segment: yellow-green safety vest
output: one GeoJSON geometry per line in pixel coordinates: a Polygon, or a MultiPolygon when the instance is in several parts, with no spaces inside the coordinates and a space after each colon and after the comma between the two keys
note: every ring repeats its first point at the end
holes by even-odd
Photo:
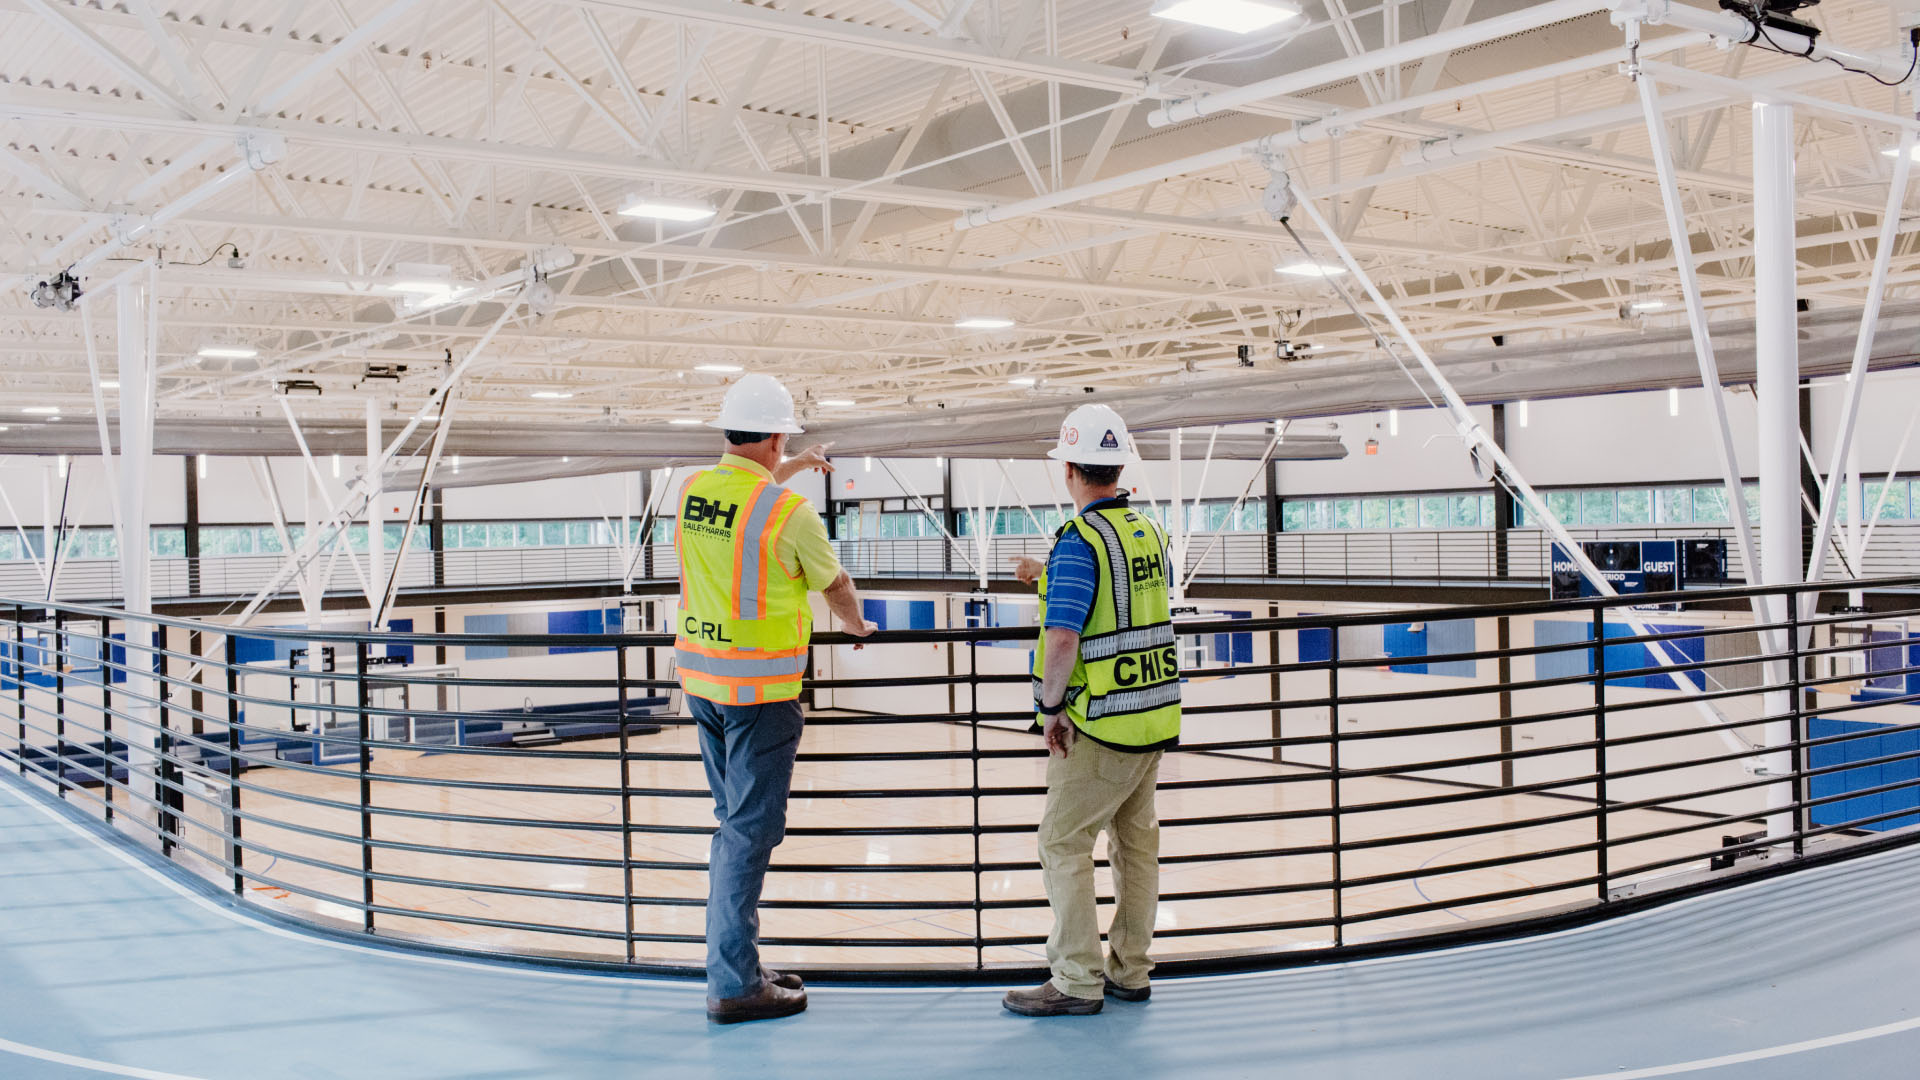
{"type": "MultiPolygon", "coordinates": [[[[1096,552],[1097,585],[1067,693],[1066,714],[1079,731],[1102,743],[1125,749],[1147,750],[1176,745],[1180,731],[1180,678],[1175,631],[1172,623],[1166,537],[1156,522],[1129,507],[1095,508],[1069,521],[1056,534],[1056,544],[1072,529],[1096,552]]],[[[1034,653],[1033,684],[1037,701],[1045,668],[1045,629],[1034,653]]],[[[1041,627],[1045,627],[1047,582],[1043,571],[1039,582],[1041,627]]]]}
{"type": "Polygon", "coordinates": [[[804,497],[779,486],[763,475],[725,463],[697,473],[682,491],[676,535],[680,564],[681,601],[676,636],[676,660],[680,682],[685,692],[720,704],[745,705],[791,700],[799,696],[807,666],[812,617],[804,576],[790,575],[775,552],[780,533],[795,513],[812,512],[804,497]]]}

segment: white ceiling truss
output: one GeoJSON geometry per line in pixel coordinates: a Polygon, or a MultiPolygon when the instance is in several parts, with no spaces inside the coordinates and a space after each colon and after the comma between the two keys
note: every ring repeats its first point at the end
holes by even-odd
{"type": "MultiPolygon", "coordinates": [[[[159,259],[159,414],[163,418],[275,417],[277,381],[309,379],[325,392],[293,403],[304,418],[357,419],[369,394],[406,417],[495,320],[508,293],[413,314],[393,287],[414,263],[447,265],[461,282],[512,282],[532,253],[559,244],[578,260],[553,276],[554,310],[513,317],[461,387],[462,421],[649,426],[712,413],[731,366],[780,374],[815,421],[830,423],[1244,376],[1237,347],[1276,371],[1275,339],[1312,343],[1315,365],[1368,361],[1372,342],[1323,281],[1275,273],[1300,257],[1260,206],[1268,168],[1233,146],[1300,127],[1285,160],[1419,335],[1435,349],[1552,343],[1668,326],[1685,317],[1635,89],[1619,72],[1623,35],[1603,11],[1387,66],[1349,60],[1543,6],[1510,0],[1303,0],[1304,16],[1253,39],[1167,22],[1135,0],[0,0],[0,408],[11,448],[31,448],[31,428],[7,404],[54,405],[83,416],[93,401],[79,314],[33,308],[25,289],[236,168],[247,172],[114,252],[116,260],[159,259]],[[1158,129],[1146,117],[1168,102],[1294,73],[1296,89],[1158,129]],[[616,213],[633,194],[706,201],[719,211],[707,224],[659,225],[616,213]],[[285,154],[255,171],[235,148],[242,132],[283,138],[285,154]],[[1060,205],[957,229],[961,216],[1038,199],[1060,205]],[[1139,171],[1152,178],[1079,198],[1053,194],[1139,171]],[[254,359],[200,359],[208,343],[251,346],[254,359]],[[957,329],[969,314],[1014,319],[1007,331],[957,329]],[[1212,153],[1209,166],[1159,177],[1160,165],[1212,153]],[[1669,299],[1664,311],[1623,317],[1634,298],[1669,299]],[[400,380],[365,379],[370,365],[405,365],[400,380]]],[[[1823,64],[1648,27],[1648,70],[1661,80],[1707,305],[1719,320],[1752,317],[1749,100],[1761,86],[1797,103],[1800,293],[1815,310],[1861,304],[1906,93],[1823,64]]],[[[1907,44],[1896,2],[1830,0],[1803,13],[1836,42],[1893,55],[1907,44]]],[[[1920,282],[1920,247],[1907,232],[1893,256],[1890,296],[1911,297],[1920,282]]],[[[113,318],[93,318],[101,357],[112,357],[113,318]]],[[[98,281],[132,264],[98,261],[98,281]]]]}

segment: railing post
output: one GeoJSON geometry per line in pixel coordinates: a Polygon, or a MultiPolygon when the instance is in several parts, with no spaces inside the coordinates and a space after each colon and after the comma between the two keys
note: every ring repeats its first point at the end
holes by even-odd
{"type": "Polygon", "coordinates": [[[974,931],[973,944],[976,951],[976,970],[984,969],[983,899],[981,841],[981,805],[979,726],[980,720],[978,654],[978,640],[969,638],[969,715],[971,780],[970,797],[972,817],[971,823],[974,931]]]}
{"type": "MultiPolygon", "coordinates": [[[[148,635],[159,634],[158,645],[149,643],[149,652],[157,678],[156,688],[158,732],[158,758],[155,771],[155,794],[162,807],[158,818],[161,837],[161,852],[163,856],[171,855],[181,826],[175,811],[183,805],[176,797],[174,785],[178,775],[173,763],[173,742],[170,723],[170,702],[169,661],[164,628],[148,628],[148,635]]],[[[128,631],[130,640],[137,631],[131,623],[128,631]]]]}
{"type": "Polygon", "coordinates": [[[1793,852],[1796,857],[1804,854],[1809,815],[1807,803],[1806,724],[1804,688],[1805,675],[1797,595],[1787,595],[1787,617],[1790,646],[1792,707],[1793,813],[1793,852]]]}
{"type": "Polygon", "coordinates": [[[242,823],[240,815],[240,706],[238,695],[237,635],[229,631],[225,636],[224,659],[227,706],[227,773],[228,777],[229,859],[232,869],[232,887],[236,896],[244,894],[243,872],[242,823]]]}
{"type": "Polygon", "coordinates": [[[64,611],[56,608],[54,612],[53,656],[55,721],[55,773],[57,794],[64,799],[67,790],[66,773],[66,747],[65,726],[67,697],[65,672],[68,652],[64,626],[64,611]]]}
{"type": "Polygon", "coordinates": [[[99,621],[98,643],[101,696],[102,743],[101,750],[102,798],[105,821],[111,823],[114,817],[112,698],[111,641],[110,620],[103,618],[99,621]]]}
{"type": "MultiPolygon", "coordinates": [[[[371,752],[368,743],[370,736],[370,700],[367,676],[369,649],[367,641],[361,638],[356,644],[356,680],[361,853],[363,916],[363,931],[373,934],[375,927],[372,847],[371,842],[372,827],[370,770],[371,752]]],[[[324,721],[316,713],[315,734],[324,734],[324,721]]]]}
{"type": "Polygon", "coordinates": [[[1609,899],[1608,881],[1609,873],[1609,834],[1607,804],[1606,703],[1607,668],[1605,654],[1605,636],[1604,607],[1597,602],[1593,608],[1592,619],[1595,714],[1596,808],[1596,850],[1598,899],[1604,903],[1609,899]]]}
{"type": "Polygon", "coordinates": [[[1340,779],[1340,718],[1339,685],[1340,640],[1338,626],[1329,626],[1328,699],[1329,703],[1330,840],[1333,892],[1333,915],[1334,941],[1336,948],[1344,944],[1343,871],[1341,814],[1342,806],[1340,779]]]}
{"type": "Polygon", "coordinates": [[[616,648],[616,672],[618,701],[620,809],[622,842],[623,900],[626,962],[631,963],[636,959],[634,900],[633,839],[631,813],[631,786],[629,748],[630,743],[627,648],[623,640],[616,648]]]}
{"type": "Polygon", "coordinates": [[[26,695],[27,677],[24,648],[24,609],[15,604],[13,615],[14,619],[13,668],[15,677],[17,730],[16,757],[19,774],[24,777],[27,771],[25,759],[27,734],[26,713],[26,695]]]}

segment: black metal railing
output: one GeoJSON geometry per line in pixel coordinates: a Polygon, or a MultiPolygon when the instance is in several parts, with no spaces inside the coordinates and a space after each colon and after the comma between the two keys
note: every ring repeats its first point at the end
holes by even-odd
{"type": "MultiPolygon", "coordinates": [[[[1192,580],[1210,582],[1284,581],[1333,584],[1411,586],[1545,583],[1550,575],[1550,543],[1539,529],[1386,530],[1198,533],[1188,537],[1185,565],[1192,580]]],[[[674,580],[679,572],[677,551],[670,542],[623,548],[612,545],[413,551],[399,577],[402,590],[572,583],[674,580]]],[[[958,547],[939,537],[853,538],[833,542],[842,563],[859,579],[977,579],[983,566],[989,579],[1009,579],[1014,556],[1045,556],[1051,537],[1009,535],[989,537],[983,551],[978,537],[960,537],[958,547]]],[[[286,559],[285,553],[152,559],[148,567],[155,598],[250,596],[272,582],[286,559]]],[[[1878,530],[1860,568],[1829,558],[1826,574],[1836,586],[1849,578],[1899,576],[1920,572],[1920,528],[1895,523],[1878,530]]],[[[121,567],[115,559],[62,559],[53,597],[70,601],[118,600],[123,594],[121,567]]],[[[1726,526],[1621,526],[1575,528],[1571,534],[1578,540],[1637,540],[1733,536],[1726,526]]],[[[46,596],[47,588],[32,561],[0,560],[0,596],[46,596]]],[[[324,558],[315,562],[323,591],[350,593],[363,590],[367,571],[346,558],[324,558]]],[[[1736,582],[1746,575],[1736,546],[1729,549],[1729,575],[1736,582]]],[[[370,582],[383,583],[392,571],[396,553],[389,551],[370,582]]]]}
{"type": "MultiPolygon", "coordinates": [[[[1920,638],[1909,633],[1920,578],[1860,582],[1888,611],[1819,612],[1807,586],[1631,598],[1687,610],[1652,610],[1605,599],[1329,617],[1219,619],[1180,626],[1187,691],[1184,744],[1161,765],[1162,905],[1155,952],[1170,969],[1267,965],[1581,916],[1918,835],[1920,829],[1920,638]],[[1771,605],[1765,620],[1726,602],[1756,597],[1771,605]]],[[[444,947],[676,972],[698,970],[711,806],[690,721],[680,715],[666,635],[396,635],[226,626],[83,606],[0,600],[0,756],[16,779],[67,799],[251,905],[319,926],[444,947]]],[[[763,900],[763,940],[771,961],[824,974],[953,978],[1034,969],[1050,923],[1035,848],[1046,756],[1029,727],[1028,627],[965,627],[980,599],[925,600],[950,628],[816,637],[810,709],[786,830],[763,900]]]]}

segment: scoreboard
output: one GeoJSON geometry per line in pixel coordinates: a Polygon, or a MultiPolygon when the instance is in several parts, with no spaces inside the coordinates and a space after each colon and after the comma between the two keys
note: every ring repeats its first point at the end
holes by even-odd
{"type": "MultiPolygon", "coordinates": [[[[1726,541],[1720,537],[1634,541],[1602,540],[1581,542],[1582,550],[1618,594],[1629,595],[1673,592],[1687,586],[1726,584],[1726,541]]],[[[1570,554],[1560,543],[1553,543],[1550,585],[1552,599],[1564,599],[1599,595],[1570,554]]]]}

